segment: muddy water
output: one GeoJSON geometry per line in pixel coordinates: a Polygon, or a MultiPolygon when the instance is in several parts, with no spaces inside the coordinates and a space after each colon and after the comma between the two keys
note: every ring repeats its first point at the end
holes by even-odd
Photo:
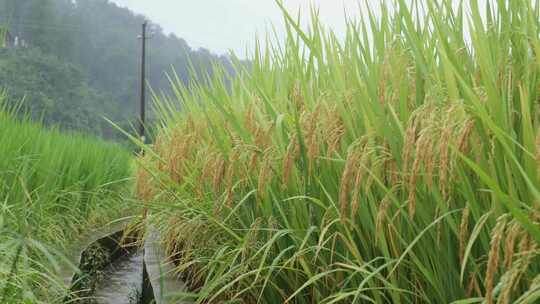
{"type": "Polygon", "coordinates": [[[135,304],[139,303],[140,297],[142,292],[143,268],[143,255],[141,251],[137,252],[137,253],[124,257],[113,263],[105,269],[103,278],[99,284],[94,295],[94,296],[98,304],[135,304]]]}
{"type": "Polygon", "coordinates": [[[73,277],[77,267],[81,264],[81,260],[80,260],[82,252],[100,239],[113,234],[124,229],[129,222],[129,218],[127,218],[116,222],[105,225],[100,229],[85,231],[79,240],[75,241],[73,245],[66,251],[65,260],[62,260],[60,272],[57,274],[62,278],[66,288],[71,288],[73,277]]]}

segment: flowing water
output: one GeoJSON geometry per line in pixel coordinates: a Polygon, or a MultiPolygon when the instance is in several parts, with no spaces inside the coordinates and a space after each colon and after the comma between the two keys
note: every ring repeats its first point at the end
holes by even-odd
{"type": "Polygon", "coordinates": [[[142,293],[143,267],[143,255],[141,251],[137,252],[137,253],[124,257],[113,263],[104,270],[104,276],[97,288],[94,296],[98,304],[138,304],[142,293]]]}

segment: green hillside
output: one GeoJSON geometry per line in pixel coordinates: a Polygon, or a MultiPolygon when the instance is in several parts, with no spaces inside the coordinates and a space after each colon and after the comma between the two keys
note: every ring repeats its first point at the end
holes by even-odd
{"type": "MultiPolygon", "coordinates": [[[[145,17],[137,15],[106,0],[80,0],[76,1],[56,0],[0,0],[0,28],[7,30],[20,41],[24,40],[26,47],[12,47],[10,51],[0,49],[0,87],[8,88],[9,100],[18,100],[26,96],[25,104],[35,116],[43,116],[46,124],[59,124],[65,129],[73,129],[86,131],[112,138],[119,134],[102,120],[102,115],[126,127],[137,119],[140,81],[140,41],[138,37],[145,17]]],[[[223,64],[232,73],[231,64],[226,57],[215,55],[204,49],[194,50],[183,40],[173,35],[167,35],[156,25],[151,25],[151,38],[148,42],[148,83],[158,93],[172,93],[166,73],[174,71],[186,85],[190,80],[190,70],[201,75],[208,71],[212,62],[223,64]]]]}

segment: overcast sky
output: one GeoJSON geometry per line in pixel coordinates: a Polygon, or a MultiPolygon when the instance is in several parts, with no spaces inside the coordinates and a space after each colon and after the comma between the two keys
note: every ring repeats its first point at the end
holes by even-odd
{"type": "MultiPolygon", "coordinates": [[[[274,0],[110,0],[121,6],[130,8],[134,12],[142,14],[162,26],[166,33],[172,32],[184,39],[194,48],[204,47],[215,53],[224,54],[231,50],[241,57],[246,57],[246,46],[252,52],[256,34],[263,35],[273,24],[281,35],[283,35],[283,17],[274,0]]],[[[309,14],[309,10],[311,3],[320,8],[320,13],[323,23],[332,28],[337,32],[343,32],[345,11],[350,16],[358,16],[357,0],[285,0],[286,7],[296,14],[299,8],[307,21],[309,14]]]]}
{"type": "MultiPolygon", "coordinates": [[[[157,23],[168,33],[173,32],[179,37],[185,39],[192,48],[204,47],[217,54],[226,54],[231,50],[240,57],[245,58],[246,52],[253,53],[255,36],[262,37],[271,30],[273,25],[281,38],[285,37],[283,15],[274,0],[110,0],[137,13],[145,15],[151,20],[157,23]]],[[[295,14],[300,10],[304,22],[309,21],[310,7],[318,7],[322,23],[333,30],[339,36],[345,32],[345,15],[356,19],[361,13],[358,3],[365,3],[366,0],[283,0],[287,9],[295,14]]],[[[496,1],[489,0],[477,0],[482,13],[487,1],[496,8],[496,1]]],[[[383,0],[368,0],[377,15],[379,5],[383,0]]],[[[465,12],[469,12],[468,1],[464,1],[465,7],[465,12]]],[[[460,0],[451,0],[456,9],[460,0]]],[[[411,0],[404,0],[410,3],[411,0]]],[[[362,14],[366,14],[365,10],[362,14]]]]}

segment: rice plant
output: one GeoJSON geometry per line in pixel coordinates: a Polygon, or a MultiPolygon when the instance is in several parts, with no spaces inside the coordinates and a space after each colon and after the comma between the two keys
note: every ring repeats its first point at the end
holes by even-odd
{"type": "Polygon", "coordinates": [[[88,229],[104,224],[122,214],[130,205],[128,198],[122,198],[127,192],[129,172],[130,153],[119,146],[78,134],[66,134],[54,129],[46,129],[39,124],[32,122],[15,108],[8,108],[0,93],[0,201],[0,303],[60,303],[65,295],[65,287],[58,275],[58,271],[65,258],[65,249],[88,229]]]}
{"type": "Polygon", "coordinates": [[[288,37],[284,43],[268,43],[256,49],[249,67],[238,65],[238,77],[230,80],[218,66],[214,75],[185,86],[175,75],[171,76],[175,97],[155,97],[161,120],[158,137],[138,161],[137,187],[140,199],[151,209],[150,220],[159,228],[178,273],[190,286],[190,297],[198,303],[537,303],[540,299],[540,199],[540,141],[538,104],[540,91],[540,6],[538,1],[488,1],[484,8],[475,1],[410,1],[381,2],[379,13],[369,10],[357,20],[350,20],[344,41],[322,26],[314,9],[310,28],[304,31],[299,21],[283,9],[288,37]]]}

